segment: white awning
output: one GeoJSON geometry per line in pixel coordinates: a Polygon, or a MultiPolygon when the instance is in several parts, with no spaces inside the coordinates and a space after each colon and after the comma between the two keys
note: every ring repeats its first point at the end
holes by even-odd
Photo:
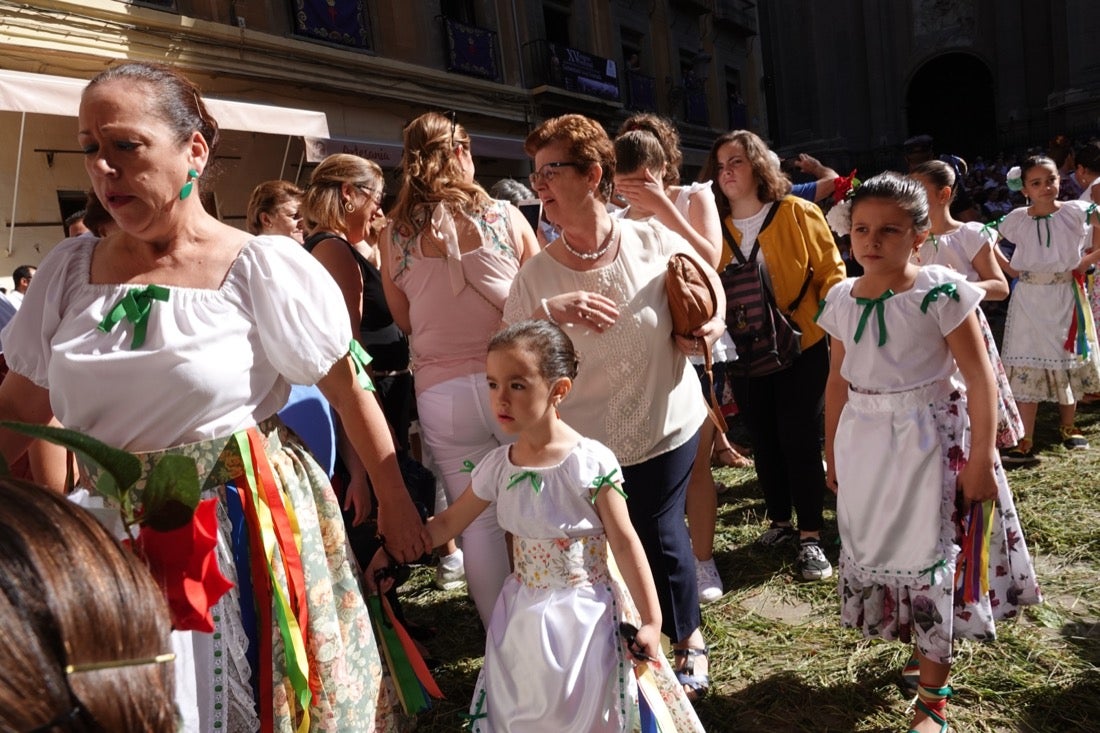
{"type": "MultiPolygon", "coordinates": [[[[329,130],[325,112],[218,99],[204,97],[204,102],[221,129],[293,136],[329,137],[329,130]]],[[[8,111],[57,115],[75,117],[78,113],[80,96],[88,81],[80,79],[7,70],[0,70],[0,111],[8,111]]]]}

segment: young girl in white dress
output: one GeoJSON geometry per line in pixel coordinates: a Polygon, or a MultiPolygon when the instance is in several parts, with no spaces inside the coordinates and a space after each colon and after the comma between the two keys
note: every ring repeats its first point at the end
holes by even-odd
{"type": "Polygon", "coordinates": [[[910,260],[929,230],[928,202],[919,182],[888,172],[864,183],[853,196],[850,215],[853,253],[866,274],[843,282],[829,291],[816,321],[832,336],[831,368],[826,393],[827,484],[837,493],[837,518],[841,541],[839,584],[842,625],[863,629],[865,636],[913,642],[919,667],[918,705],[911,728],[921,733],[947,730],[945,711],[955,638],[989,640],[995,637],[994,620],[1015,614],[1019,606],[1040,601],[1032,566],[994,443],[996,388],[975,312],[983,291],[942,266],[919,267],[910,260]],[[955,572],[961,559],[958,503],[964,505],[997,499],[988,554],[988,591],[983,586],[972,601],[956,587],[955,572]]]}
{"type": "Polygon", "coordinates": [[[661,610],[644,551],[629,518],[618,462],[607,447],[580,435],[558,417],[557,407],[570,390],[579,365],[571,340],[556,326],[542,320],[520,322],[496,334],[489,343],[486,375],[492,408],[503,431],[516,436],[516,443],[493,450],[473,469],[470,488],[427,525],[436,544],[456,536],[485,509],[494,504],[500,525],[513,535],[514,572],[507,579],[495,605],[488,628],[484,664],[475,689],[469,717],[474,733],[539,730],[628,731],[638,728],[637,687],[631,665],[648,658],[658,686],[678,731],[704,730],[660,650],[661,610]],[[638,626],[628,650],[620,638],[620,622],[638,626]],[[609,568],[609,548],[625,586],[609,568]]]}
{"type": "MultiPolygon", "coordinates": [[[[1010,294],[1008,283],[993,254],[997,236],[994,229],[976,222],[960,222],[951,215],[950,206],[955,197],[956,174],[953,168],[942,160],[931,160],[915,166],[910,172],[911,177],[923,185],[929,203],[930,231],[927,238],[917,249],[912,258],[915,263],[922,266],[937,264],[956,271],[982,290],[984,301],[1004,301],[1010,294]]],[[[984,342],[996,379],[998,398],[997,404],[998,418],[996,435],[997,447],[1006,450],[1015,447],[1024,435],[1023,425],[994,338],[984,315],[980,308],[977,312],[984,342]]],[[[1002,460],[1010,462],[1010,454],[1002,460]]]]}
{"type": "Polygon", "coordinates": [[[1031,455],[1038,403],[1056,402],[1059,410],[1060,438],[1067,449],[1088,449],[1088,442],[1074,424],[1077,400],[1084,395],[1100,391],[1100,365],[1095,330],[1084,286],[1084,271],[1100,260],[1100,247],[1085,255],[1085,250],[1090,247],[1088,221],[1097,218],[1096,206],[1084,201],[1058,201],[1060,178],[1055,162],[1044,156],[1032,156],[1007,174],[1008,185],[1022,191],[1031,204],[1009,212],[997,226],[1000,235],[1016,245],[1010,261],[997,249],[998,258],[1007,275],[1018,279],[1010,302],[1001,354],[1024,425],[1025,435],[1016,450],[1024,459],[1031,455]]]}

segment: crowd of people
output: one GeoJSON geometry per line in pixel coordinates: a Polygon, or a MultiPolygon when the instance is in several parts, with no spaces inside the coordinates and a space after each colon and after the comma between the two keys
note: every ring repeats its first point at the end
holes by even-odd
{"type": "Polygon", "coordinates": [[[683,183],[676,126],[653,114],[634,115],[611,137],[599,122],[573,113],[543,121],[526,139],[530,189],[508,179],[487,190],[477,181],[471,137],[454,114],[424,113],[405,126],[400,185],[386,211],[383,172],[372,162],[339,153],[319,163],[306,186],[268,180],[251,192],[244,233],[210,216],[197,194],[218,144],[218,127],[193,83],[169,67],[129,61],[96,75],[81,96],[78,136],[92,188],[84,225],[67,221],[67,236],[36,268],[18,270],[2,352],[10,371],[0,386],[0,419],[65,427],[137,456],[144,492],[161,482],[164,463],[193,462],[203,499],[213,503],[207,549],[224,583],[186,620],[172,606],[186,592],[156,577],[63,495],[77,481],[140,525],[153,494],[120,494],[83,451],[80,464],[23,433],[0,431],[2,457],[38,456],[25,471],[42,486],[0,482],[6,537],[28,533],[0,549],[60,601],[46,609],[18,583],[0,589],[0,625],[28,646],[9,650],[8,678],[39,679],[52,692],[26,706],[0,685],[0,721],[17,730],[406,730],[411,724],[379,646],[365,592],[382,591],[400,622],[399,566],[436,557],[442,587],[466,586],[486,631],[485,658],[466,721],[471,730],[633,730],[640,719],[660,720],[661,730],[702,731],[694,706],[712,687],[700,606],[724,592],[713,556],[717,498],[712,464],[754,468],[769,522],[756,541],[762,551],[790,552],[797,577],[816,582],[835,575],[822,535],[826,489],[838,494],[840,622],[873,637],[913,643],[900,680],[918,699],[911,729],[944,732],[955,639],[994,639],[996,621],[1041,598],[1004,467],[1038,461],[1034,432],[1040,402],[1056,402],[1066,449],[1089,447],[1073,420],[1077,404],[1100,391],[1096,290],[1086,276],[1100,258],[1100,146],[1088,143],[1061,160],[1032,155],[1011,168],[931,153],[931,140],[908,141],[909,175],[886,172],[859,183],[802,154],[785,165],[758,135],[739,129],[716,137],[697,183],[683,183]],[[674,333],[665,273],[674,254],[694,261],[714,295],[715,315],[689,333],[674,333]],[[751,447],[733,445],[705,401],[714,385],[725,413],[739,413],[751,447]],[[118,641],[76,645],[71,609],[78,607],[118,641]],[[980,305],[1010,300],[1001,350],[980,305]],[[79,580],[46,562],[60,554],[90,558],[79,580]],[[970,184],[981,223],[955,212],[961,191],[970,184]],[[1003,182],[1015,208],[995,210],[1003,182]],[[791,165],[809,179],[796,188],[784,170],[791,165]],[[539,200],[530,220],[516,205],[539,200]]]}

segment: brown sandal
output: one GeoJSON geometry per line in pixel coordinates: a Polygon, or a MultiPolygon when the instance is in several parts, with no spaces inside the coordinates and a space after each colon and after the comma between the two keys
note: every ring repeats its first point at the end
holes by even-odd
{"type": "Polygon", "coordinates": [[[731,447],[726,447],[714,451],[712,454],[712,467],[717,468],[750,468],[754,466],[753,460],[741,454],[735,449],[731,447]],[[724,459],[723,456],[729,456],[724,459]]]}

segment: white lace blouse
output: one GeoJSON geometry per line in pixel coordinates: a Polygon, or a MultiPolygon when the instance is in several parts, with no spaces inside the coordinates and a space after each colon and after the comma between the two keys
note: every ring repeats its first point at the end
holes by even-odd
{"type": "Polygon", "coordinates": [[[140,285],[89,283],[91,256],[98,239],[84,237],[63,241],[43,260],[21,310],[1,336],[11,369],[50,391],[52,408],[62,424],[120,448],[135,451],[157,450],[231,434],[268,418],[285,404],[291,383],[314,384],[347,352],[351,336],[347,314],[337,286],[322,266],[291,239],[277,236],[260,236],[247,241],[218,290],[169,287],[166,301],[151,299],[144,343],[132,349],[136,325],[124,317],[107,332],[99,326],[128,292],[146,288],[140,285]]]}

